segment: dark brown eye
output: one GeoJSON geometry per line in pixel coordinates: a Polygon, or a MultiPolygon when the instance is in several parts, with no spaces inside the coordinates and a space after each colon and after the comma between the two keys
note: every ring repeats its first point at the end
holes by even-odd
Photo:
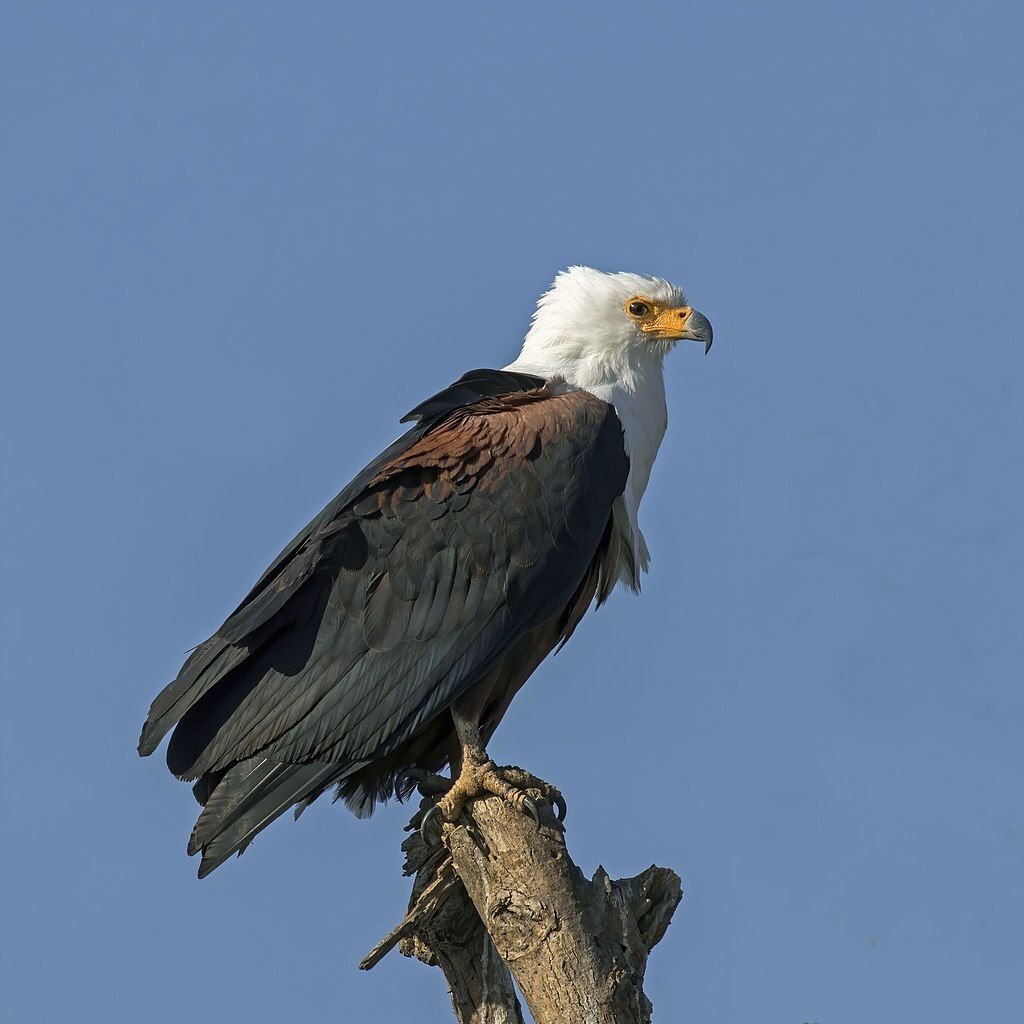
{"type": "Polygon", "coordinates": [[[645,317],[650,311],[649,307],[646,303],[639,301],[634,301],[629,303],[628,310],[629,313],[637,317],[645,317]]]}

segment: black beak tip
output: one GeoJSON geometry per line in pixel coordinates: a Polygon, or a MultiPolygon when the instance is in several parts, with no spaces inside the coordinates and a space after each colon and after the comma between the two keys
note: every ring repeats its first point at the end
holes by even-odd
{"type": "Polygon", "coordinates": [[[710,351],[713,341],[713,328],[708,318],[698,311],[694,310],[691,313],[687,323],[690,332],[690,336],[695,340],[703,340],[705,344],[705,356],[710,351]]]}

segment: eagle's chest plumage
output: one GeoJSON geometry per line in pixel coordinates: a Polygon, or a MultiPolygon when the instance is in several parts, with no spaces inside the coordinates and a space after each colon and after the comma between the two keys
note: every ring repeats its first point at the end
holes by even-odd
{"type": "Polygon", "coordinates": [[[648,570],[650,555],[638,521],[640,504],[648,485],[654,462],[667,428],[667,409],[663,384],[659,374],[656,385],[637,393],[615,386],[587,390],[613,407],[622,425],[624,446],[629,463],[629,472],[622,498],[622,509],[615,526],[621,531],[629,558],[623,559],[619,569],[619,579],[634,590],[639,589],[641,574],[648,570]]]}

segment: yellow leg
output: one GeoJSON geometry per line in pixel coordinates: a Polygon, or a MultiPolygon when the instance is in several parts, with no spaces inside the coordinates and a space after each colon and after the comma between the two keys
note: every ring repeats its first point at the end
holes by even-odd
{"type": "Polygon", "coordinates": [[[528,814],[539,824],[539,811],[536,800],[545,799],[551,804],[559,820],[564,820],[566,807],[564,799],[555,787],[516,766],[496,766],[487,755],[476,723],[463,717],[453,710],[453,717],[460,746],[461,758],[460,769],[450,790],[425,814],[421,824],[421,830],[427,842],[434,844],[440,840],[442,822],[454,823],[462,813],[467,802],[480,796],[493,795],[508,801],[523,813],[528,814]]]}

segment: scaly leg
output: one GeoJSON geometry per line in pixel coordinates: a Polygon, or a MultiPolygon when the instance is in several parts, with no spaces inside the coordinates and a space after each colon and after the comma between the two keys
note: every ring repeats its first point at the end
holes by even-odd
{"type": "Polygon", "coordinates": [[[452,713],[461,753],[461,767],[450,789],[423,817],[420,828],[426,842],[434,846],[440,841],[442,822],[455,823],[469,800],[485,795],[495,795],[507,800],[520,811],[529,815],[540,825],[539,809],[531,791],[552,803],[559,821],[564,819],[566,810],[564,798],[556,788],[520,768],[513,766],[497,767],[486,754],[477,723],[461,714],[453,708],[452,713]]]}

